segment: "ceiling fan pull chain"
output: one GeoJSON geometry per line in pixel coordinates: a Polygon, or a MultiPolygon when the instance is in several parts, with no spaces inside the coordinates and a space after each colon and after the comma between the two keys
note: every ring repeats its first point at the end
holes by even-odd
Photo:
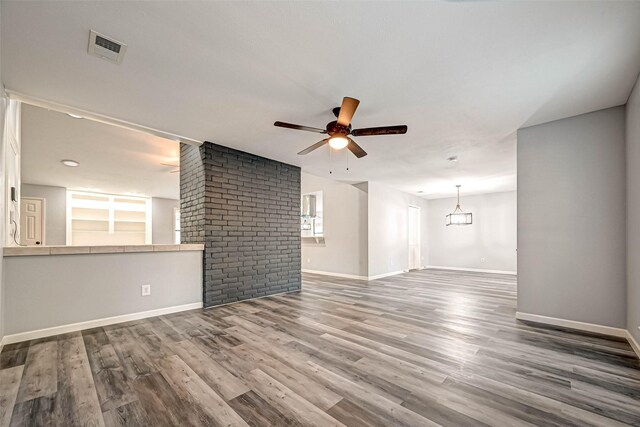
{"type": "Polygon", "coordinates": [[[346,164],[346,169],[348,172],[349,168],[349,157],[348,153],[345,152],[346,164]]]}
{"type": "Polygon", "coordinates": [[[330,169],[329,173],[332,174],[331,165],[332,167],[332,149],[330,145],[329,148],[329,159],[330,169]]]}

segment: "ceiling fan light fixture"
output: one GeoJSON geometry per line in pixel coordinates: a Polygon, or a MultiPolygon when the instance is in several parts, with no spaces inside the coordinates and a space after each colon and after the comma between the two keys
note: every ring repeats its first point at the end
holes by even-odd
{"type": "Polygon", "coordinates": [[[339,150],[344,148],[348,145],[349,141],[346,137],[342,136],[338,136],[330,138],[329,143],[330,147],[334,149],[339,150]]]}

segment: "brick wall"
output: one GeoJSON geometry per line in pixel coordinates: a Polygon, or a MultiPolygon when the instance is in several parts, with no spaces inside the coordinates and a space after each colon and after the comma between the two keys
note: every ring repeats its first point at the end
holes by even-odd
{"type": "Polygon", "coordinates": [[[204,243],[204,306],[208,307],[283,292],[299,290],[301,286],[300,222],[300,168],[211,143],[205,142],[200,148],[181,144],[181,238],[184,243],[204,243]]]}
{"type": "Polygon", "coordinates": [[[205,236],[205,208],[204,204],[205,198],[204,192],[205,186],[205,178],[203,157],[204,147],[197,147],[185,144],[181,144],[180,159],[180,181],[181,243],[203,243],[205,236]]]}

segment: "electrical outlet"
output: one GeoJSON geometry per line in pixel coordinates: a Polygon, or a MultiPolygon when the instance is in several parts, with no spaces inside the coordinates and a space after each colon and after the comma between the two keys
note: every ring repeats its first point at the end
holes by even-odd
{"type": "Polygon", "coordinates": [[[149,284],[145,284],[141,286],[141,292],[142,296],[147,296],[151,295],[151,285],[149,284]]]}

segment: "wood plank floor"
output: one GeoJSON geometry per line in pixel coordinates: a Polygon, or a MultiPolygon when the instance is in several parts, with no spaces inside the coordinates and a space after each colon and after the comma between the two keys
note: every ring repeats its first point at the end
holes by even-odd
{"type": "Polygon", "coordinates": [[[218,308],[179,313],[5,346],[0,356],[0,426],[58,425],[63,426],[162,426],[166,425],[257,426],[486,426],[581,426],[640,425],[640,365],[627,342],[555,328],[546,328],[515,321],[516,289],[515,276],[425,270],[368,282],[305,274],[302,292],[244,302],[218,308]]]}

